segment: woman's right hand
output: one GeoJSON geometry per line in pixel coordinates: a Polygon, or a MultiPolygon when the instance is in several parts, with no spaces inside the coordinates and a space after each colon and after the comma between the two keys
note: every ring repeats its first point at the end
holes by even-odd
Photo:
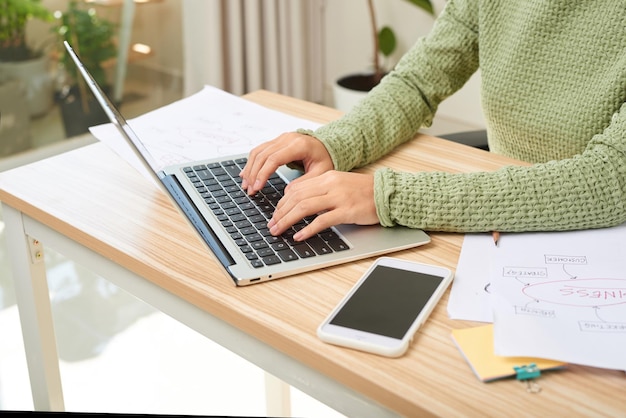
{"type": "Polygon", "coordinates": [[[293,132],[283,134],[272,140],[255,147],[248,156],[248,162],[240,174],[242,181],[242,187],[249,195],[253,195],[264,187],[270,176],[282,165],[294,162],[301,164],[304,168],[305,174],[292,182],[296,182],[319,175],[334,168],[331,157],[321,141],[309,135],[293,132]]]}

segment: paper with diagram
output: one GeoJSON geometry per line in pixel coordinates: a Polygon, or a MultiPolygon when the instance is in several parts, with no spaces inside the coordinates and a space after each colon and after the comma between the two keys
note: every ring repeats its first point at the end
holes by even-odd
{"type": "Polygon", "coordinates": [[[552,359],[597,367],[626,370],[626,223],[620,227],[574,232],[513,234],[504,236],[498,249],[492,252],[489,294],[493,311],[495,353],[504,356],[528,356],[552,359]]]}

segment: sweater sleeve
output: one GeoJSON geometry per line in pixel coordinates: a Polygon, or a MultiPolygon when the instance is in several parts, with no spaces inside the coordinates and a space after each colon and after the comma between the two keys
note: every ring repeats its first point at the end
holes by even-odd
{"type": "Polygon", "coordinates": [[[590,141],[584,152],[571,158],[539,164],[528,167],[506,167],[494,172],[483,172],[464,174],[455,174],[436,172],[406,173],[383,169],[375,173],[375,200],[381,225],[390,226],[397,224],[430,230],[465,232],[498,231],[571,230],[614,226],[626,222],[626,102],[613,116],[610,123],[603,132],[594,136],[590,141]]]}
{"type": "Polygon", "coordinates": [[[429,126],[440,102],[460,88],[478,68],[477,2],[470,0],[450,0],[437,20],[433,29],[427,37],[420,39],[400,61],[394,70],[384,77],[380,84],[347,115],[318,129],[312,134],[325,144],[337,170],[346,171],[365,165],[381,157],[398,145],[411,139],[422,125],[429,126]]]}

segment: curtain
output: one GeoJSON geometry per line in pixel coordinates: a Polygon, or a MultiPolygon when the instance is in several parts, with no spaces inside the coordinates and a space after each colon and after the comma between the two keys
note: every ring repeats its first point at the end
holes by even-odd
{"type": "Polygon", "coordinates": [[[264,89],[315,102],[322,102],[324,81],[323,18],[325,0],[183,0],[183,44],[185,95],[198,92],[206,83],[238,95],[260,89],[264,89]]]}

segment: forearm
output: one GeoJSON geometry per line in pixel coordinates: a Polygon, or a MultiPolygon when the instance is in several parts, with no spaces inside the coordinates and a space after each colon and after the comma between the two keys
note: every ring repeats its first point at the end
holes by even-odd
{"type": "Polygon", "coordinates": [[[465,232],[496,231],[537,231],[582,229],[612,226],[626,222],[626,109],[620,112],[615,115],[611,124],[603,133],[595,136],[590,142],[585,152],[572,158],[526,167],[506,167],[498,171],[463,174],[440,173],[403,173],[380,169],[375,176],[375,198],[378,216],[382,224],[386,226],[397,224],[430,230],[465,232]]]}
{"type": "Polygon", "coordinates": [[[429,36],[420,40],[402,59],[391,73],[351,112],[342,118],[317,130],[313,135],[322,140],[331,154],[336,169],[346,171],[365,165],[381,157],[403,142],[411,139],[421,126],[430,124],[440,102],[460,88],[476,70],[478,66],[477,41],[474,6],[468,6],[465,1],[456,0],[450,2],[437,21],[433,30],[429,36]]]}

